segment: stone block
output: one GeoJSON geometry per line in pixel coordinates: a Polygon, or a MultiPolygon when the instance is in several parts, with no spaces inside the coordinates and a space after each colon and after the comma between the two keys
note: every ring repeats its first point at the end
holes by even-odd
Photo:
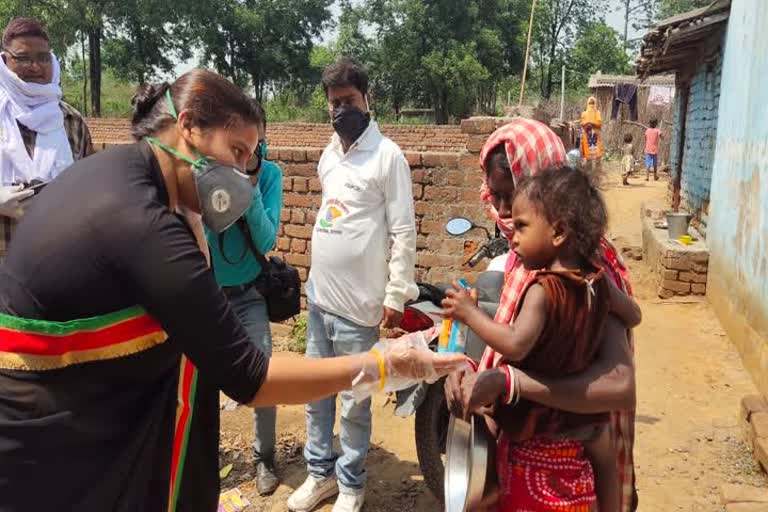
{"type": "Polygon", "coordinates": [[[768,402],[762,395],[746,395],[741,400],[741,417],[748,420],[750,419],[752,414],[761,412],[764,413],[768,413],[768,402]]]}
{"type": "Polygon", "coordinates": [[[303,162],[307,161],[307,150],[300,148],[295,148],[291,150],[291,161],[298,162],[303,162]]]}
{"type": "Polygon", "coordinates": [[[469,134],[483,134],[487,135],[493,132],[496,127],[496,118],[490,117],[472,117],[472,118],[461,120],[461,132],[469,134]]]}
{"type": "Polygon", "coordinates": [[[467,172],[475,172],[480,173],[480,162],[477,154],[470,153],[460,153],[458,164],[459,170],[467,172]]]}
{"type": "Polygon", "coordinates": [[[467,151],[474,153],[480,153],[487,139],[487,135],[470,135],[467,140],[466,147],[467,151]]]}
{"type": "Polygon", "coordinates": [[[677,270],[663,269],[662,268],[661,275],[662,280],[678,280],[679,273],[677,270]]]}
{"type": "Polygon", "coordinates": [[[321,149],[307,149],[306,152],[306,160],[310,161],[311,162],[319,162],[320,159],[322,155],[323,150],[321,149]]]}
{"type": "Polygon", "coordinates": [[[676,295],[673,291],[661,288],[658,293],[658,297],[662,299],[667,299],[671,298],[676,295]]]}
{"type": "Polygon", "coordinates": [[[755,438],[764,438],[768,439],[768,412],[756,412],[751,414],[750,418],[750,422],[753,433],[755,438]]]}
{"type": "Polygon", "coordinates": [[[693,272],[680,272],[679,276],[679,280],[685,282],[705,284],[707,281],[707,277],[708,276],[693,272]]]}
{"type": "Polygon", "coordinates": [[[691,269],[691,263],[688,259],[676,257],[665,257],[662,261],[662,265],[668,269],[672,269],[676,270],[687,271],[691,269]]]}
{"type": "Polygon", "coordinates": [[[738,484],[726,484],[721,487],[721,496],[724,504],[745,502],[750,503],[761,503],[768,504],[768,488],[757,487],[748,485],[738,484]]]}
{"type": "Polygon", "coordinates": [[[693,294],[700,295],[705,295],[706,293],[706,284],[693,283],[692,285],[691,283],[691,290],[693,294]]]}
{"type": "Polygon", "coordinates": [[[691,287],[690,283],[685,283],[680,281],[672,280],[661,280],[661,287],[665,289],[673,291],[680,294],[687,293],[691,292],[691,287]]]}
{"type": "Polygon", "coordinates": [[[422,157],[421,153],[412,151],[405,151],[404,155],[409,165],[412,169],[422,166],[422,157]]]}

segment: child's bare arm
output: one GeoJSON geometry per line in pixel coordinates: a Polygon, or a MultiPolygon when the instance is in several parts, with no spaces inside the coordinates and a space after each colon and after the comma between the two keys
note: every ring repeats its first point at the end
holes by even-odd
{"type": "Polygon", "coordinates": [[[642,313],[640,308],[636,301],[627,294],[620,290],[612,279],[607,278],[609,285],[609,293],[610,311],[614,314],[629,328],[633,328],[639,325],[642,320],[642,313]]]}
{"type": "Polygon", "coordinates": [[[502,355],[507,361],[519,361],[524,359],[537,342],[544,328],[546,317],[546,297],[543,287],[535,283],[526,292],[520,312],[513,325],[497,323],[476,306],[472,294],[466,291],[449,290],[443,304],[445,314],[467,325],[494,350],[502,355]]]}
{"type": "Polygon", "coordinates": [[[620,504],[620,484],[618,476],[617,457],[610,438],[608,426],[602,428],[600,433],[594,438],[584,442],[585,452],[593,467],[596,495],[598,502],[598,511],[603,512],[618,512],[620,504]]]}

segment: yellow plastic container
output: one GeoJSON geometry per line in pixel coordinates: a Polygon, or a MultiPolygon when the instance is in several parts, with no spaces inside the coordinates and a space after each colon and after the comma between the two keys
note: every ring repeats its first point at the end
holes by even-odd
{"type": "Polygon", "coordinates": [[[693,241],[692,237],[689,235],[683,235],[678,238],[679,242],[685,245],[690,245],[694,242],[693,241]]]}

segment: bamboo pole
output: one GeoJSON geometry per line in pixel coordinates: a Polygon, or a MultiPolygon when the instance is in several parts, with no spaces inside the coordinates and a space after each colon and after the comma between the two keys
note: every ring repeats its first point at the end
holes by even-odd
{"type": "Polygon", "coordinates": [[[527,69],[529,57],[531,42],[535,8],[537,0],[532,0],[531,13],[529,23],[529,27],[528,32],[525,58],[522,79],[520,95],[518,107],[522,106],[524,98],[526,81],[527,69]]]}

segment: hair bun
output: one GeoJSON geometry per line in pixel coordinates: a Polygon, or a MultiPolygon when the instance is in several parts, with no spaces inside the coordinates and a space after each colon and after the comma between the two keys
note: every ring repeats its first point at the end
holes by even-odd
{"type": "Polygon", "coordinates": [[[140,122],[150,113],[157,102],[163,96],[170,86],[167,82],[152,84],[144,84],[139,87],[131,102],[133,109],[133,114],[132,123],[135,125],[140,122]]]}

